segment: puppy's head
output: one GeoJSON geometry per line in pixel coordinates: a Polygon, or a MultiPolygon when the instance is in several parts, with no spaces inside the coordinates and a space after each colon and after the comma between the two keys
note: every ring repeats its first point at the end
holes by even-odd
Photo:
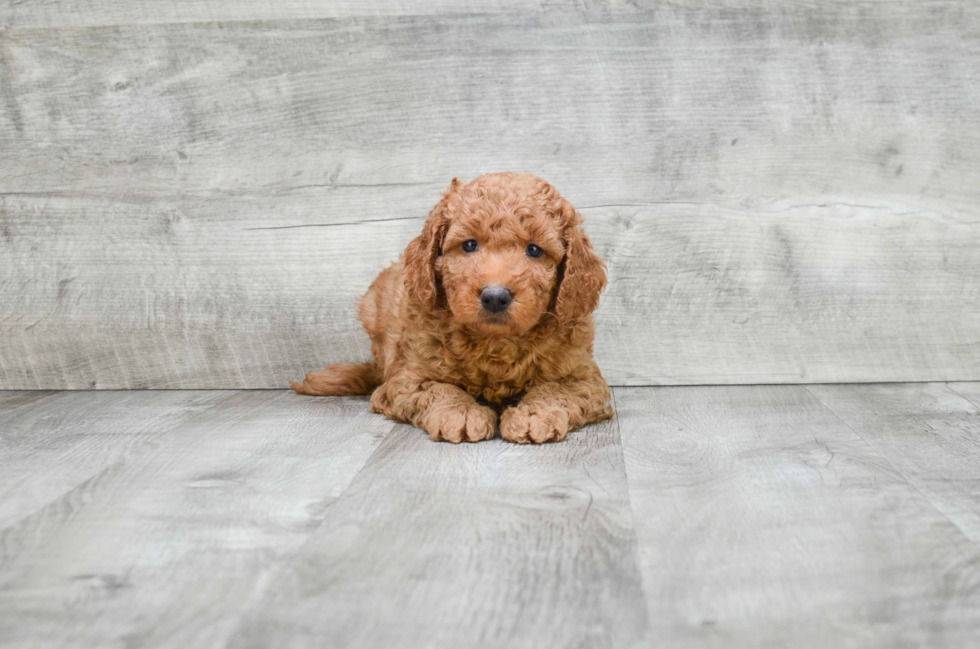
{"type": "Polygon", "coordinates": [[[591,314],[598,307],[599,296],[606,283],[605,268],[581,227],[581,218],[572,206],[547,182],[528,174],[501,173],[482,176],[464,186],[455,179],[438,205],[433,209],[419,237],[412,241],[406,252],[409,291],[426,307],[448,306],[457,322],[490,335],[516,335],[531,329],[549,312],[562,324],[571,324],[591,314]]]}

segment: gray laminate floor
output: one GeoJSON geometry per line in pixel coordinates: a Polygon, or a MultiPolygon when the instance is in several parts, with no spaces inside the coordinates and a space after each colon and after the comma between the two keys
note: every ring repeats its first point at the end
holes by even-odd
{"type": "Polygon", "coordinates": [[[0,644],[4,647],[755,647],[980,647],[980,383],[926,384],[625,388],[614,390],[616,418],[571,434],[564,443],[531,448],[497,441],[458,446],[431,442],[419,431],[369,413],[366,398],[307,399],[285,391],[0,392],[0,644]]]}

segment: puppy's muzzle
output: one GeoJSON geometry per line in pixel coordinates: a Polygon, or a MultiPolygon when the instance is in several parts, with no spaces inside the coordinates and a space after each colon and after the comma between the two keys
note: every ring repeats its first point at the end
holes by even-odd
{"type": "Polygon", "coordinates": [[[483,309],[491,313],[500,313],[506,310],[513,301],[513,293],[508,289],[501,286],[487,286],[482,289],[480,297],[483,309]]]}

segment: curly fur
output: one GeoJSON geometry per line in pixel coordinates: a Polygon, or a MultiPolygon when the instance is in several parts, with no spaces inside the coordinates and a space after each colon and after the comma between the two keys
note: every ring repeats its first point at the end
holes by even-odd
{"type": "Polygon", "coordinates": [[[291,385],[296,392],[311,395],[371,394],[372,410],[425,429],[433,439],[454,442],[492,439],[498,427],[503,438],[520,444],[562,440],[568,432],[593,421],[611,417],[609,389],[592,357],[593,315],[606,284],[605,268],[581,227],[582,218],[551,184],[529,174],[502,173],[482,176],[466,185],[454,180],[400,260],[379,274],[359,304],[359,317],[372,340],[373,363],[331,365],[291,385]],[[482,287],[492,284],[508,287],[515,299],[503,314],[484,311],[479,300],[482,287]],[[527,244],[536,243],[545,253],[537,259],[526,255],[527,244]],[[480,246],[476,252],[464,253],[461,243],[475,238],[480,246]]]}

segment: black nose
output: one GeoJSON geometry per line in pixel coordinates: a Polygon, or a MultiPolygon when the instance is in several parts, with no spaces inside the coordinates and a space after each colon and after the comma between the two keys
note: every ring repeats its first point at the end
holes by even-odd
{"type": "Polygon", "coordinates": [[[513,300],[513,295],[509,289],[501,286],[489,286],[482,289],[481,294],[481,302],[484,309],[492,313],[499,313],[507,309],[513,300]]]}

